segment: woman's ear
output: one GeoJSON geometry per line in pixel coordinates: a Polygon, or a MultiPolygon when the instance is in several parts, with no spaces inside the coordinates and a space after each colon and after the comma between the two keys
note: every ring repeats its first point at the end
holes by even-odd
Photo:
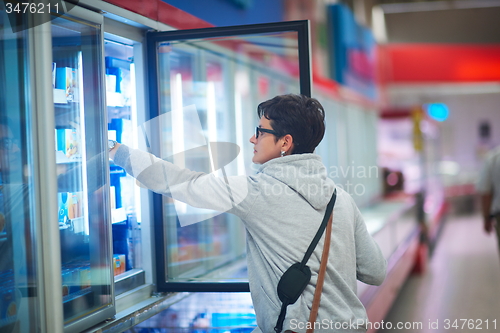
{"type": "Polygon", "coordinates": [[[293,142],[293,138],[289,133],[282,138],[282,142],[281,151],[285,151],[286,153],[286,155],[290,155],[292,153],[294,146],[293,142]]]}

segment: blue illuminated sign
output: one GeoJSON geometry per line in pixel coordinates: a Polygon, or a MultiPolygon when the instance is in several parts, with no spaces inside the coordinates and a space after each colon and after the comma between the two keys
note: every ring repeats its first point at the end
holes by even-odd
{"type": "Polygon", "coordinates": [[[432,118],[438,121],[443,121],[447,119],[449,115],[449,109],[447,105],[442,103],[434,103],[430,104],[426,105],[428,115],[432,118]]]}

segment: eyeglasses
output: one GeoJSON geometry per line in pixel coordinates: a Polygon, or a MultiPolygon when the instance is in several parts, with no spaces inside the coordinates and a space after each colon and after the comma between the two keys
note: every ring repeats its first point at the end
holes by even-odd
{"type": "Polygon", "coordinates": [[[8,138],[0,138],[0,149],[11,150],[14,144],[18,145],[18,141],[16,139],[8,138]]]}
{"type": "Polygon", "coordinates": [[[275,136],[279,136],[279,133],[273,130],[261,128],[256,126],[255,135],[256,140],[259,136],[261,131],[262,132],[269,133],[275,135],[275,136]]]}

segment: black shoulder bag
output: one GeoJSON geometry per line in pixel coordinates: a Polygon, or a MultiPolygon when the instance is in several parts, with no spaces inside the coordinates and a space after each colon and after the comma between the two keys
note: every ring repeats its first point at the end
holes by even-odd
{"type": "Polygon", "coordinates": [[[283,324],[286,314],[287,306],[296,302],[310,281],[311,275],[310,269],[306,264],[313,252],[324,232],[336,201],[336,189],[335,189],[331,199],[327,206],[326,212],[322,222],[313,240],[309,246],[301,262],[297,262],[285,271],[278,284],[277,288],[278,296],[282,303],[281,311],[274,329],[276,333],[282,332],[283,324]]]}

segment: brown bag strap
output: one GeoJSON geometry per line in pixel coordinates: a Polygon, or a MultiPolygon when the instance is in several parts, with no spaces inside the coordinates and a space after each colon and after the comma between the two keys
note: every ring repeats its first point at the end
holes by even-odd
{"type": "Polygon", "coordinates": [[[314,324],[316,320],[319,308],[326,269],[327,264],[328,260],[331,236],[332,225],[333,215],[333,211],[327,225],[326,230],[325,241],[322,254],[319,273],[318,274],[318,278],[311,310],[309,320],[309,329],[307,329],[307,333],[314,333],[314,324]]]}

